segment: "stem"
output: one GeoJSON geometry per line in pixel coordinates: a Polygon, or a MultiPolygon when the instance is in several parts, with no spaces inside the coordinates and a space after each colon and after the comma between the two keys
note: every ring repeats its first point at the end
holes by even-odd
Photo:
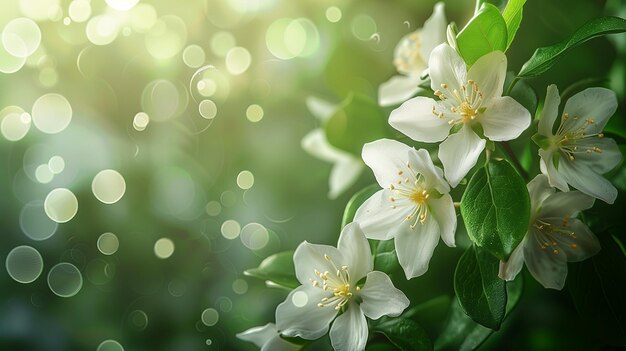
{"type": "Polygon", "coordinates": [[[510,96],[510,94],[512,91],[514,87],[521,78],[517,76],[516,76],[511,83],[507,89],[506,93],[505,94],[506,96],[510,96]]]}
{"type": "Polygon", "coordinates": [[[510,145],[507,141],[503,141],[501,144],[503,149],[513,163],[513,164],[523,178],[527,181],[529,180],[529,176],[528,174],[519,161],[517,157],[512,149],[510,145]]]}
{"type": "Polygon", "coordinates": [[[455,208],[460,208],[461,203],[459,202],[454,202],[453,204],[455,208]]]}

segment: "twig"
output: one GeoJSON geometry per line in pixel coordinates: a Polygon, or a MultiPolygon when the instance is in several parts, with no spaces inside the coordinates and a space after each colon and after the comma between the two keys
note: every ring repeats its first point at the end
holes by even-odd
{"type": "Polygon", "coordinates": [[[529,180],[529,176],[528,174],[519,161],[517,157],[512,149],[510,145],[507,141],[503,141],[501,144],[503,149],[513,163],[516,168],[522,177],[527,181],[529,180]]]}

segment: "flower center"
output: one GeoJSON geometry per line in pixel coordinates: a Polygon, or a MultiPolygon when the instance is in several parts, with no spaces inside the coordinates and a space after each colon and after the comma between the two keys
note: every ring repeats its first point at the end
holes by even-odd
{"type": "Polygon", "coordinates": [[[414,229],[418,223],[423,224],[426,220],[429,212],[428,201],[430,195],[425,186],[425,179],[420,173],[416,173],[407,161],[406,170],[398,169],[399,180],[394,183],[390,184],[389,188],[394,192],[390,199],[392,210],[401,207],[412,206],[413,210],[410,215],[406,216],[405,221],[413,221],[409,228],[414,229]]]}
{"type": "Polygon", "coordinates": [[[426,63],[422,57],[420,51],[422,45],[420,33],[418,32],[414,32],[401,39],[395,50],[393,63],[399,73],[407,75],[420,75],[426,66],[426,63]]]}
{"type": "MultiPolygon", "coordinates": [[[[560,226],[555,225],[544,221],[538,218],[533,225],[537,230],[538,235],[534,236],[539,245],[543,249],[551,249],[553,254],[559,254],[559,244],[555,238],[560,235],[566,236],[572,239],[577,239],[574,231],[568,229],[569,221],[569,216],[564,217],[560,226]]],[[[577,249],[577,244],[572,243],[568,246],[573,249],[577,249]]]]}
{"type": "MultiPolygon", "coordinates": [[[[325,254],[324,257],[332,266],[335,272],[326,271],[322,273],[316,269],[314,271],[317,278],[315,279],[310,279],[312,285],[330,293],[331,295],[321,299],[317,306],[321,307],[334,306],[335,310],[340,310],[350,299],[353,295],[349,272],[347,266],[338,267],[329,255],[325,254]]],[[[361,289],[357,286],[355,290],[358,292],[361,289]]]]}
{"type": "Polygon", "coordinates": [[[446,118],[451,112],[452,116],[448,122],[451,125],[462,123],[469,123],[475,120],[482,111],[481,106],[483,102],[483,95],[476,82],[472,80],[468,80],[466,84],[461,85],[461,92],[456,89],[450,89],[447,83],[441,84],[441,89],[436,90],[434,93],[441,101],[437,105],[433,105],[432,110],[433,114],[440,118],[446,118]]]}
{"type": "Polygon", "coordinates": [[[568,113],[564,113],[559,127],[553,139],[553,144],[557,146],[566,156],[570,161],[574,161],[576,158],[576,154],[584,153],[591,154],[597,154],[602,153],[602,149],[592,143],[585,142],[591,138],[596,137],[600,139],[604,137],[604,133],[587,133],[586,131],[588,127],[595,124],[595,121],[591,118],[586,118],[581,121],[578,117],[574,116],[571,119],[568,113]],[[585,145],[581,145],[581,141],[585,143],[585,145]]]}

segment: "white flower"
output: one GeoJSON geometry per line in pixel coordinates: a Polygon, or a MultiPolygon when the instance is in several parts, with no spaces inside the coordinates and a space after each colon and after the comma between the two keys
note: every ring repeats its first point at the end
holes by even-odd
{"type": "Polygon", "coordinates": [[[540,163],[542,173],[547,175],[551,185],[563,191],[569,191],[568,184],[586,194],[604,201],[612,205],[617,197],[617,189],[606,179],[602,175],[615,167],[620,161],[622,156],[616,142],[609,138],[605,138],[602,131],[608,120],[615,112],[617,108],[617,99],[613,91],[603,88],[589,88],[573,96],[566,102],[558,129],[553,134],[553,126],[557,118],[560,101],[559,92],[555,85],[550,85],[547,90],[547,94],[538,127],[538,134],[543,137],[537,140],[542,148],[539,152],[541,159],[540,163]]]}
{"type": "Polygon", "coordinates": [[[434,165],[427,151],[423,149],[417,150],[394,140],[383,139],[364,145],[362,155],[364,161],[373,171],[379,185],[383,188],[366,201],[356,212],[355,219],[361,226],[367,238],[381,240],[395,239],[395,246],[397,257],[408,279],[422,275],[427,271],[429,262],[440,236],[449,247],[455,247],[455,233],[457,221],[453,201],[448,193],[450,189],[443,177],[443,171],[434,165]]]}
{"type": "Polygon", "coordinates": [[[375,320],[384,315],[399,316],[410,303],[403,292],[394,287],[392,281],[384,272],[373,271],[373,260],[368,242],[357,223],[351,223],[344,228],[340,235],[337,248],[331,246],[311,244],[305,241],[294,252],[294,261],[297,279],[303,284],[291,292],[283,303],[278,306],[276,312],[277,327],[283,335],[301,337],[305,339],[317,339],[328,331],[330,323],[334,320],[330,333],[331,343],[335,350],[357,351],[365,348],[368,336],[368,327],[365,316],[375,320]],[[362,287],[357,284],[362,278],[366,278],[365,283],[362,287]]]}
{"type": "MultiPolygon", "coordinates": [[[[364,167],[363,163],[360,159],[345,151],[336,148],[329,143],[327,139],[323,128],[317,128],[307,134],[302,140],[301,146],[309,154],[324,161],[334,164],[329,179],[329,198],[334,199],[340,195],[356,182],[364,167]]],[[[333,114],[338,107],[318,98],[309,97],[306,102],[308,107],[311,112],[321,123],[325,123],[333,114]]]]}
{"type": "Polygon", "coordinates": [[[493,141],[503,141],[515,139],[530,125],[531,119],[530,113],[511,97],[501,96],[506,73],[507,61],[506,57],[501,51],[494,51],[480,58],[467,70],[464,62],[455,50],[445,43],[434,48],[429,60],[431,86],[440,101],[424,97],[417,97],[407,101],[391,113],[389,120],[390,125],[416,141],[427,142],[438,142],[444,140],[439,149],[439,158],[443,164],[446,178],[454,188],[476,163],[485,145],[485,141],[474,132],[473,128],[480,124],[485,136],[493,141]],[[454,131],[460,128],[457,132],[448,136],[451,130],[454,131]]]}
{"type": "Polygon", "coordinates": [[[300,346],[289,342],[281,338],[276,325],[272,323],[269,323],[264,326],[251,328],[241,333],[237,334],[237,337],[242,340],[252,342],[263,351],[295,351],[300,349],[300,346]]]}
{"type": "Polygon", "coordinates": [[[596,254],[600,249],[600,245],[594,234],[579,220],[575,218],[580,211],[593,207],[594,199],[578,191],[564,192],[557,192],[549,185],[547,177],[543,175],[538,175],[527,185],[531,200],[531,218],[528,231],[523,240],[513,252],[507,262],[501,262],[499,276],[508,281],[513,280],[521,270],[524,262],[535,279],[545,287],[559,290],[563,288],[567,274],[567,262],[578,262],[586,259],[596,254]]]}
{"type": "Polygon", "coordinates": [[[439,44],[446,41],[446,28],[447,22],[444,11],[444,5],[441,1],[434,5],[433,13],[430,18],[426,20],[423,27],[405,36],[400,40],[395,49],[393,62],[399,74],[393,77],[379,87],[379,104],[382,106],[388,106],[401,103],[413,96],[422,89],[418,86],[426,81],[422,77],[424,72],[427,68],[428,59],[433,48],[439,44]]]}

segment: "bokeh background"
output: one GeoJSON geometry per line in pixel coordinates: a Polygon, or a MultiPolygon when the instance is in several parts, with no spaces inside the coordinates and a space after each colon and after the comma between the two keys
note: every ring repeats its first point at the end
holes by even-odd
{"type": "MultiPolygon", "coordinates": [[[[7,268],[0,271],[0,350],[248,350],[254,346],[235,339],[235,333],[272,321],[275,308],[287,292],[266,287],[263,282],[242,274],[272,253],[293,249],[302,241],[333,244],[338,236],[343,209],[351,194],[374,182],[367,171],[347,193],[334,200],[327,199],[330,165],[307,155],[299,145],[304,135],[319,125],[304,103],[311,95],[337,104],[353,91],[375,98],[378,85],[394,74],[393,50],[400,37],[419,27],[432,11],[434,0],[160,0],[17,0],[1,2],[0,89],[0,255],[7,268]],[[51,221],[45,209],[62,223],[51,221]]],[[[528,278],[520,306],[485,349],[590,349],[599,343],[580,323],[567,293],[545,290],[528,278]]],[[[510,70],[517,71],[536,49],[565,38],[589,19],[610,14],[625,16],[623,1],[528,1],[520,31],[508,54],[510,70]]],[[[610,87],[618,93],[621,118],[611,123],[623,125],[626,52],[625,36],[596,39],[572,51],[544,76],[528,81],[542,99],[547,84],[555,83],[562,89],[592,84],[610,87]]],[[[439,246],[426,276],[397,284],[416,292],[409,296],[413,305],[441,295],[444,302],[453,297],[452,274],[461,251],[439,246]]],[[[474,12],[473,0],[445,1],[447,18],[462,27],[474,12]]],[[[448,303],[423,315],[423,324],[435,339],[445,319],[448,303]]],[[[329,341],[324,338],[311,345],[311,349],[329,349],[329,341]]],[[[461,228],[457,240],[467,240],[461,228]]]]}

